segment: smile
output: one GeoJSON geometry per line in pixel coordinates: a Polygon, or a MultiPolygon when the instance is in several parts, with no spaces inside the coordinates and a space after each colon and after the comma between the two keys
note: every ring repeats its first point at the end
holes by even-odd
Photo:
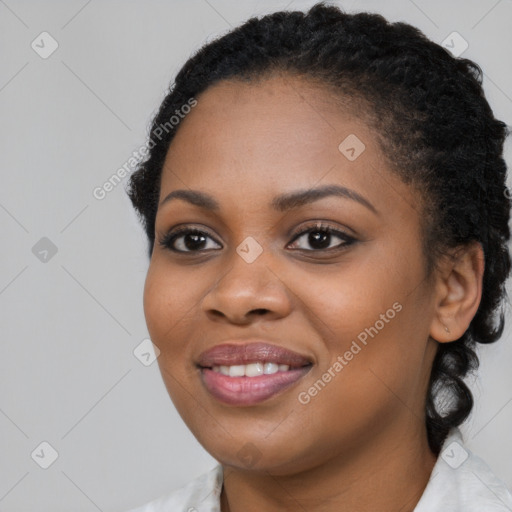
{"type": "MultiPolygon", "coordinates": [[[[268,399],[290,387],[310,371],[312,365],[308,365],[303,367],[278,371],[271,374],[262,374],[254,377],[225,375],[213,369],[205,368],[201,369],[202,380],[206,388],[212,396],[224,403],[241,406],[246,405],[253,405],[268,399]]],[[[239,368],[233,365],[230,369],[239,368]]]]}
{"type": "Polygon", "coordinates": [[[286,364],[278,364],[270,362],[257,362],[249,364],[226,366],[225,365],[217,366],[213,366],[213,371],[232,377],[256,377],[262,375],[276,374],[279,371],[289,371],[290,366],[286,364]]]}
{"type": "Polygon", "coordinates": [[[291,387],[310,371],[312,364],[310,359],[295,352],[260,341],[242,345],[233,343],[219,345],[201,354],[198,363],[201,373],[202,382],[208,392],[215,398],[224,403],[238,406],[253,405],[264,401],[291,387]]]}

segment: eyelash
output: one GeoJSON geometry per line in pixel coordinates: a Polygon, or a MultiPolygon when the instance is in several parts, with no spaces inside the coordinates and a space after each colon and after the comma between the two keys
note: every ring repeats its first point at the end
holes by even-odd
{"type": "MultiPolygon", "coordinates": [[[[358,241],[344,232],[327,225],[325,225],[320,222],[316,222],[313,224],[305,226],[302,230],[297,232],[292,235],[292,239],[290,243],[294,242],[305,234],[312,232],[319,232],[326,233],[330,235],[334,235],[345,241],[334,247],[323,249],[299,249],[297,250],[310,253],[315,252],[337,251],[342,250],[358,241]]],[[[175,229],[165,234],[159,242],[159,245],[164,248],[180,254],[195,253],[211,250],[212,249],[189,250],[185,251],[177,249],[173,247],[174,242],[180,237],[187,234],[205,235],[219,243],[205,231],[188,226],[184,226],[175,229]]]]}

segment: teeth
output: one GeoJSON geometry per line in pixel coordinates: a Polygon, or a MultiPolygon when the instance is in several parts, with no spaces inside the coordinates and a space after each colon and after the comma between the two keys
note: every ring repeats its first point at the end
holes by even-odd
{"type": "Polygon", "coordinates": [[[237,377],[244,376],[245,374],[245,365],[235,365],[229,367],[229,376],[232,377],[237,377]]]}
{"type": "Polygon", "coordinates": [[[283,364],[278,364],[270,362],[256,362],[244,365],[220,366],[213,366],[213,371],[232,377],[240,377],[244,376],[249,377],[256,377],[264,374],[267,375],[287,371],[290,369],[289,365],[283,364]]]}
{"type": "Polygon", "coordinates": [[[263,364],[258,362],[254,363],[245,365],[245,376],[249,377],[253,377],[264,374],[263,373],[263,364]]]}
{"type": "Polygon", "coordinates": [[[279,369],[279,367],[277,364],[269,362],[266,362],[264,366],[264,374],[272,374],[276,373],[279,369]]]}

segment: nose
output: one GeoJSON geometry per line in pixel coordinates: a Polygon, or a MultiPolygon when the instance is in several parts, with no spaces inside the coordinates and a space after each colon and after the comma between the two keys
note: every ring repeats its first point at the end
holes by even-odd
{"type": "Polygon", "coordinates": [[[238,324],[245,324],[253,322],[258,318],[264,316],[266,320],[282,318],[290,314],[292,303],[292,292],[277,271],[269,266],[270,261],[263,254],[251,263],[247,262],[235,251],[225,270],[204,296],[202,304],[203,310],[212,320],[217,321],[221,319],[238,324]]]}

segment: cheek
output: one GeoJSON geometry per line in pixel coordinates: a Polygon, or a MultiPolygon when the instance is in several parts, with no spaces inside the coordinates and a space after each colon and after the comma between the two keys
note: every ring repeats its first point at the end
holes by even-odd
{"type": "Polygon", "coordinates": [[[303,304],[302,312],[321,334],[323,339],[335,348],[341,350],[362,332],[363,339],[365,330],[377,324],[378,331],[388,329],[388,324],[396,322],[399,315],[393,307],[394,303],[404,301],[407,279],[402,276],[397,277],[395,270],[382,259],[377,258],[378,262],[367,261],[363,262],[354,260],[348,265],[327,268],[323,273],[308,274],[299,281],[295,279],[293,290],[303,304]]]}
{"type": "Polygon", "coordinates": [[[188,283],[186,274],[182,271],[165,268],[165,265],[157,261],[152,261],[149,267],[144,286],[144,312],[150,333],[153,331],[158,338],[162,333],[171,330],[173,326],[185,320],[187,316],[195,312],[194,305],[200,301],[200,290],[191,285],[198,282],[197,276],[192,283],[188,283]]]}
{"type": "Polygon", "coordinates": [[[167,351],[180,349],[180,343],[185,343],[187,336],[182,335],[184,331],[197,317],[197,310],[199,306],[202,294],[197,284],[201,282],[199,276],[188,282],[186,272],[167,268],[161,263],[152,261],[149,268],[144,287],[143,304],[147,327],[153,341],[160,349],[164,356],[167,351]]]}
{"type": "Polygon", "coordinates": [[[358,400],[373,393],[375,386],[386,389],[380,378],[394,389],[404,389],[421,373],[425,348],[428,337],[428,295],[421,284],[422,272],[420,254],[417,265],[410,264],[414,261],[412,254],[408,265],[402,264],[400,258],[392,258],[376,251],[374,256],[363,261],[354,259],[346,267],[309,277],[296,286],[297,295],[304,298],[303,314],[323,340],[324,348],[318,352],[319,376],[330,369],[337,376],[335,380],[340,384],[339,392],[346,397],[347,386],[359,389],[350,393],[358,400]],[[339,357],[343,358],[336,370],[333,366],[339,357]]]}
{"type": "MultiPolygon", "coordinates": [[[[193,364],[189,340],[197,320],[198,308],[201,292],[198,287],[188,286],[186,272],[173,269],[161,262],[152,260],[149,267],[144,287],[143,304],[147,326],[152,342],[161,350],[157,360],[161,374],[169,395],[180,414],[193,415],[195,410],[195,401],[190,401],[190,397],[194,392],[190,384],[195,378],[196,369],[193,364]]],[[[196,278],[192,283],[199,283],[196,278]]]]}
{"type": "Polygon", "coordinates": [[[428,326],[421,324],[419,303],[409,296],[408,301],[392,301],[397,295],[390,293],[385,307],[381,307],[380,301],[367,302],[365,312],[347,308],[336,326],[330,323],[339,336],[329,347],[329,361],[320,367],[317,378],[324,377],[331,382],[317,395],[317,411],[330,410],[334,402],[340,406],[331,412],[336,422],[347,427],[357,425],[361,428],[372,423],[375,417],[386,421],[397,415],[418,409],[419,414],[423,391],[431,362],[425,354],[428,337],[428,326]],[[332,378],[324,373],[335,374],[332,378]],[[347,411],[352,411],[348,419],[347,411]]]}

